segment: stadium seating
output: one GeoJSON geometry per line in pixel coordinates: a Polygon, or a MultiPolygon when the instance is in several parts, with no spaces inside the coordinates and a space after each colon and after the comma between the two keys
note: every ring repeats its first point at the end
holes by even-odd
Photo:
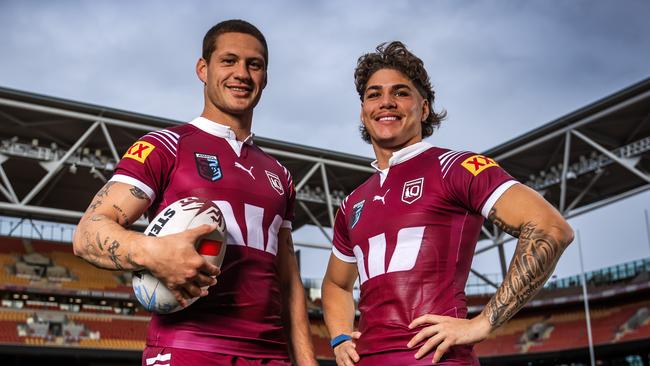
{"type": "MultiPolygon", "coordinates": [[[[67,346],[113,350],[139,350],[143,348],[150,314],[138,306],[126,316],[119,307],[127,310],[127,305],[114,300],[123,294],[89,299],[83,297],[92,290],[100,294],[113,293],[132,294],[129,273],[99,270],[74,255],[69,245],[35,240],[24,240],[13,238],[0,238],[0,282],[11,288],[34,288],[36,294],[45,294],[40,297],[7,291],[3,300],[4,308],[0,308],[0,343],[39,346],[54,346],[63,344],[67,346]],[[45,324],[34,326],[30,332],[24,332],[28,318],[36,312],[63,315],[67,321],[54,327],[58,336],[52,336],[50,328],[45,324]],[[16,275],[14,271],[18,261],[37,266],[49,263],[42,279],[16,275]],[[54,294],[60,290],[65,303],[59,303],[44,292],[49,289],[54,294]],[[9,309],[17,303],[23,310],[9,309]],[[70,309],[76,312],[64,312],[60,309],[70,309]],[[23,329],[20,337],[18,328],[23,329]]],[[[535,354],[582,348],[587,346],[585,317],[581,301],[575,299],[582,293],[579,287],[564,288],[545,288],[536,299],[546,301],[543,306],[528,308],[491,334],[489,338],[474,347],[480,357],[498,357],[508,355],[535,354]],[[554,299],[565,298],[555,306],[554,299]],[[567,296],[573,300],[566,302],[567,296]]],[[[643,295],[631,302],[600,300],[592,302],[591,316],[594,344],[601,345],[650,339],[650,301],[646,289],[643,295]],[[648,307],[648,316],[639,311],[648,307]]],[[[320,359],[334,359],[329,344],[330,337],[322,319],[322,300],[316,297],[308,301],[310,316],[310,329],[316,353],[320,359]]],[[[489,296],[468,296],[468,304],[476,309],[487,303],[489,296]]],[[[648,273],[642,272],[627,282],[638,287],[648,283],[648,273]]],[[[607,283],[592,292],[621,289],[626,283],[607,283]]]]}
{"type": "Polygon", "coordinates": [[[93,290],[131,293],[132,289],[129,284],[122,283],[117,277],[122,272],[100,271],[72,253],[72,248],[70,244],[57,243],[35,240],[24,240],[2,236],[0,240],[0,266],[4,270],[0,270],[0,280],[4,283],[37,287],[59,288],[77,290],[93,290]],[[31,259],[41,261],[45,259],[51,263],[46,271],[32,270],[33,266],[20,260],[22,255],[29,255],[31,259]],[[7,269],[9,267],[16,268],[17,262],[20,271],[26,274],[18,275],[7,269]],[[39,280],[38,271],[43,273],[43,278],[39,280]]]}

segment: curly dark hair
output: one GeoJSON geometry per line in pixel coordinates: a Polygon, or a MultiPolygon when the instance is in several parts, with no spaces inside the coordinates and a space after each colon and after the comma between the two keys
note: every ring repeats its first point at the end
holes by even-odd
{"type": "MultiPolygon", "coordinates": [[[[363,55],[359,58],[354,72],[355,86],[362,102],[368,81],[375,72],[381,69],[393,69],[402,73],[410,79],[422,97],[429,101],[429,114],[424,122],[422,122],[422,138],[432,135],[435,128],[439,126],[441,122],[446,116],[446,110],[436,114],[433,108],[435,96],[429,77],[422,60],[408,50],[402,42],[398,41],[394,41],[389,43],[382,43],[376,47],[376,52],[368,53],[363,55]]],[[[370,143],[370,137],[365,127],[362,122],[360,129],[363,140],[370,143]]]]}

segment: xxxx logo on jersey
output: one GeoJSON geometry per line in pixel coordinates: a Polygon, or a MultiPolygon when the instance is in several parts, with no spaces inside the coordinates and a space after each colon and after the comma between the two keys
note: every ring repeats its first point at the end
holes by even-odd
{"type": "Polygon", "coordinates": [[[135,160],[141,163],[144,163],[149,154],[155,149],[154,145],[148,142],[140,140],[134,143],[127,151],[122,158],[130,158],[135,160]]]}
{"type": "Polygon", "coordinates": [[[485,156],[481,155],[473,155],[466,159],[461,163],[462,166],[475,176],[476,176],[482,172],[487,168],[495,166],[499,166],[494,160],[485,156]]]}

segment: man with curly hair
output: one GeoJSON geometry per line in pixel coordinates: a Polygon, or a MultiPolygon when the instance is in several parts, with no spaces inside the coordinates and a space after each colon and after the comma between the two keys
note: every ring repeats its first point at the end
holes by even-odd
{"type": "Polygon", "coordinates": [[[377,171],[342,202],[335,221],[333,247],[322,289],[325,319],[338,365],[424,365],[433,363],[441,365],[479,365],[472,345],[485,339],[530,300],[550,276],[562,252],[573,239],[572,229],[555,209],[533,190],[517,182],[491,158],[468,151],[454,151],[433,146],[422,140],[432,134],[446,114],[434,112],[434,92],[422,61],[398,41],[377,46],[376,52],[360,56],[355,72],[355,84],[361,100],[361,133],[364,140],[372,145],[377,159],[371,164],[377,171]],[[519,240],[506,277],[494,296],[476,317],[468,320],[464,289],[476,244],[484,218],[519,240]],[[358,277],[360,288],[358,331],[353,331],[355,314],[352,289],[358,277]],[[432,358],[424,357],[434,351],[432,358]]]}

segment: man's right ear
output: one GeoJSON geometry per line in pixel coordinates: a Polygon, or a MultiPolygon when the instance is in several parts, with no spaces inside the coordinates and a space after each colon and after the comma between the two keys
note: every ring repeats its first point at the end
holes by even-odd
{"type": "Polygon", "coordinates": [[[196,73],[198,77],[203,83],[205,86],[207,83],[207,74],[208,64],[206,60],[202,58],[199,58],[196,65],[196,73]]]}

